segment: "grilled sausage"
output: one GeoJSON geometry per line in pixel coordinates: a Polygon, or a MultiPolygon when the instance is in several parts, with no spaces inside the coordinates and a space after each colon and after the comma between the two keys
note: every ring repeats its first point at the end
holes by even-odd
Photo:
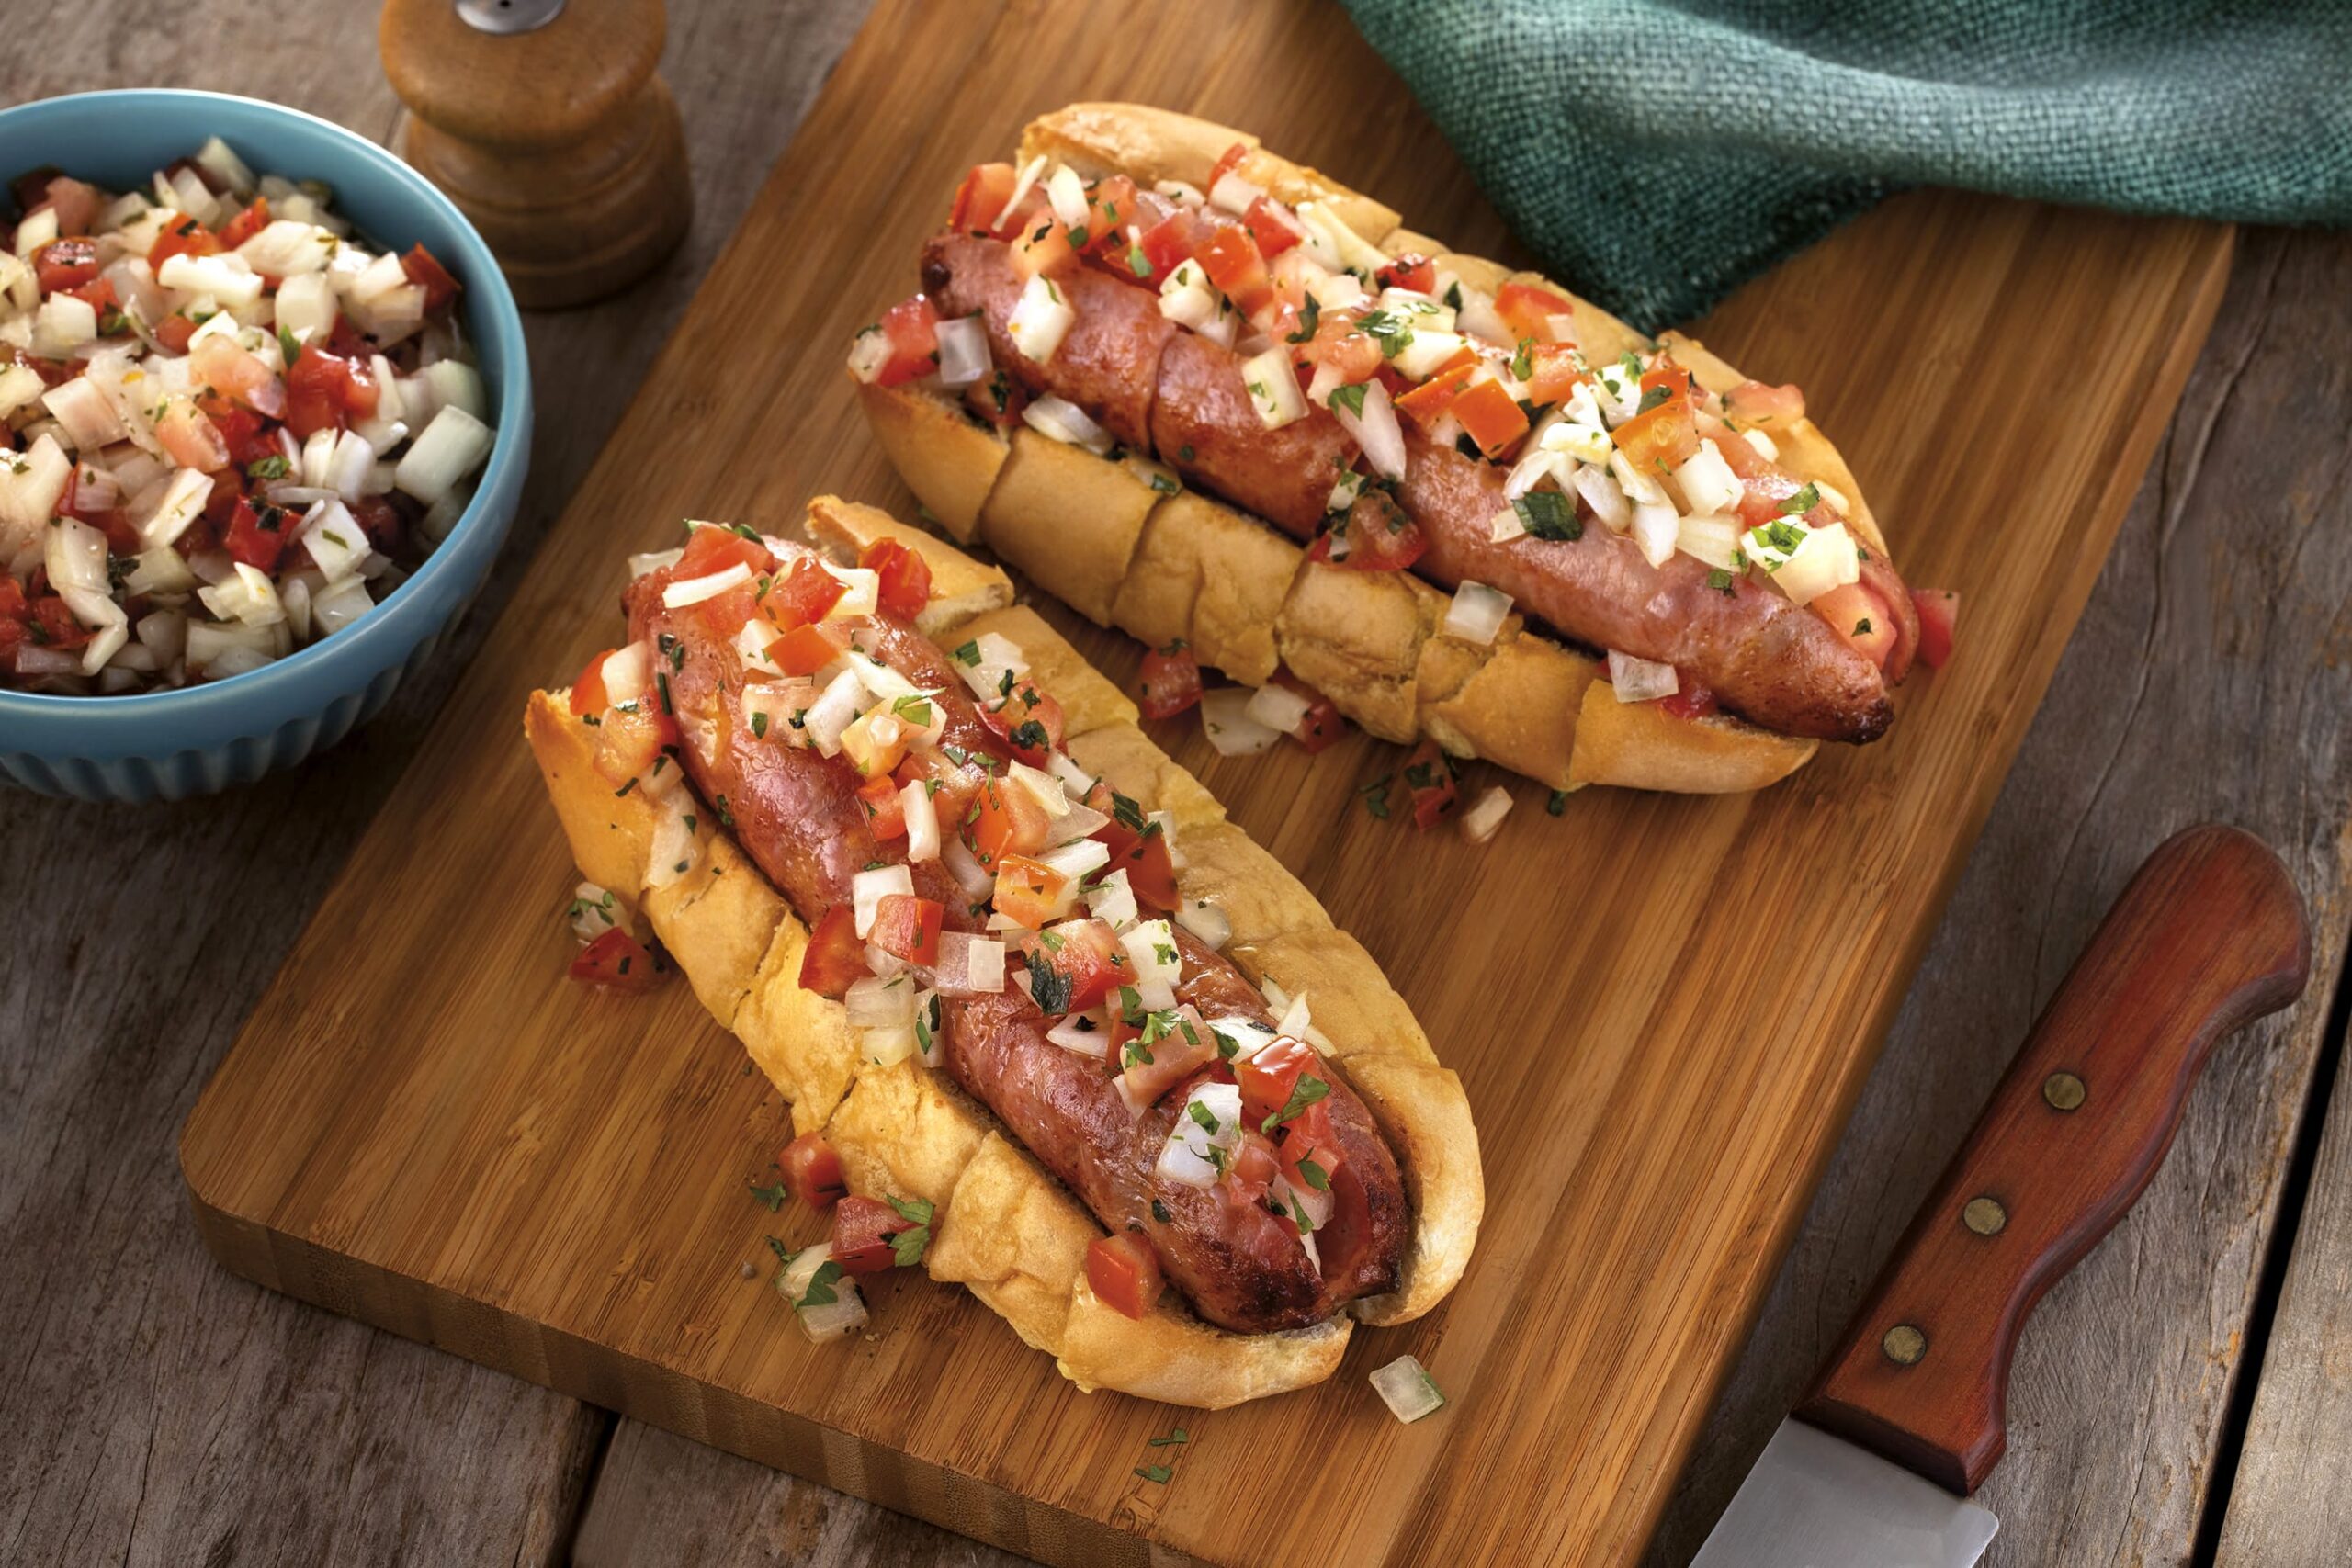
{"type": "MultiPolygon", "coordinates": [[[[1860,742],[1878,738],[1893,720],[1888,687],[1907,667],[1917,625],[1909,596],[1890,563],[1873,552],[1862,579],[1898,632],[1884,669],[1848,642],[1820,615],[1744,577],[1727,593],[1706,586],[1707,566],[1681,554],[1653,567],[1633,540],[1594,524],[1574,541],[1521,537],[1495,544],[1490,521],[1506,505],[1502,468],[1408,434],[1408,468],[1396,496],[1429,544],[1417,570],[1449,589],[1470,580],[1510,592],[1521,609],[1572,639],[1686,669],[1739,714],[1783,735],[1860,742]]],[[[1191,481],[1305,540],[1320,527],[1334,479],[1353,461],[1355,445],[1327,409],[1275,430],[1264,428],[1243,385],[1239,355],[1160,319],[1153,293],[1090,269],[1072,270],[1056,279],[1077,319],[1051,362],[1041,364],[1021,354],[1005,328],[1022,286],[1003,241],[952,232],[933,237],[923,252],[922,285],[944,316],[982,314],[996,360],[1034,394],[1055,394],[1079,405],[1126,444],[1147,448],[1191,481]]]]}
{"type": "MultiPolygon", "coordinates": [[[[947,1072],[1114,1231],[1136,1231],[1149,1238],[1168,1276],[1205,1320],[1239,1332],[1267,1332],[1319,1323],[1350,1300],[1396,1289],[1410,1221],[1396,1161],[1360,1100],[1328,1059],[1331,1129],[1346,1157],[1333,1184],[1334,1212],[1321,1232],[1322,1269],[1265,1208],[1158,1177],[1154,1168],[1195,1076],[1174,1087],[1139,1118],[1129,1113],[1107,1066],[1047,1041],[1049,1022],[1023,987],[942,1003],[941,1050],[947,1072]]],[[[904,862],[904,844],[872,834],[851,763],[735,722],[740,661],[732,643],[689,611],[666,611],[661,596],[675,568],[638,578],[626,595],[631,637],[651,639],[664,651],[669,696],[684,735],[682,761],[696,792],[804,919],[812,925],[850,894],[854,874],[875,863],[904,862]]],[[[865,652],[934,694],[945,744],[1001,763],[1009,753],[938,649],[906,624],[882,613],[858,638],[865,652]]],[[[1258,990],[1224,958],[1180,930],[1181,998],[1210,1013],[1272,1024],[1258,990]]],[[[945,929],[978,931],[982,919],[936,860],[910,866],[917,895],[944,904],[945,929]]]]}

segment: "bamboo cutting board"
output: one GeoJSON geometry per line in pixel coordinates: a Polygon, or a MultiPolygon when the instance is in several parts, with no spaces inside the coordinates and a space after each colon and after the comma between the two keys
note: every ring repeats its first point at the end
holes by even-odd
{"type": "MultiPolygon", "coordinates": [[[[563,978],[571,942],[558,914],[574,878],[518,730],[523,698],[611,639],[624,554],[669,543],[686,514],[782,525],[817,491],[907,505],[864,433],[840,367],[851,332],[913,287],[913,255],[966,164],[1006,153],[1027,118],[1072,98],[1141,98],[1249,127],[1471,252],[1509,250],[1455,161],[1333,6],[1223,0],[1157,9],[1019,1],[878,10],[836,73],[481,655],[190,1117],[181,1152],[198,1224],[222,1262],[276,1289],[1054,1562],[1624,1562],[1638,1552],[1752,1316],[2105,555],[2220,299],[2227,231],[1930,192],[1898,198],[1743,292],[1698,331],[1751,375],[1798,381],[1861,478],[1910,581],[1963,592],[1960,657],[1906,688],[1890,740],[1823,758],[1767,795],[1708,800],[1589,792],[1551,818],[1532,785],[1491,846],[1370,818],[1355,794],[1402,757],[1359,736],[1324,754],[1216,760],[1187,716],[1155,732],[1378,956],[1470,1093],[1490,1196],[1479,1254],[1452,1301],[1418,1325],[1360,1334],[1325,1387],[1211,1416],[1075,1391],[967,1294],[915,1277],[879,1282],[867,1339],[811,1348],[767,1283],[769,1232],[797,1245],[820,1226],[746,1197],[789,1126],[786,1108],[678,982],[644,999],[591,996],[563,978]],[[1390,1419],[1364,1373],[1408,1350],[1431,1368],[1451,1403],[1410,1428],[1390,1419]],[[1181,1423],[1188,1444],[1146,1446],[1181,1423]]],[[[1134,647],[1048,609],[1114,676],[1133,679],[1134,647]]]]}

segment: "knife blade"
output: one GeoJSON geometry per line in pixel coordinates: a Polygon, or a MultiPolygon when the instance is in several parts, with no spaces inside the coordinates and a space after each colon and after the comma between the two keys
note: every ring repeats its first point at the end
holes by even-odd
{"type": "Polygon", "coordinates": [[[2221,1036],[2294,1001],[2307,980],[2311,944],[2301,899],[2282,864],[2257,838],[2210,824],[2183,831],[2157,848],[2118,899],[2053,997],[1798,1408],[1781,1424],[1700,1551],[1693,1568],[1972,1568],[1999,1528],[1994,1514],[1968,1500],[2004,1451],[2007,1376],[2018,1331],[2043,1292],[2107,1233],[2145,1188],[2169,1147],[2189,1089],[2221,1036]]]}

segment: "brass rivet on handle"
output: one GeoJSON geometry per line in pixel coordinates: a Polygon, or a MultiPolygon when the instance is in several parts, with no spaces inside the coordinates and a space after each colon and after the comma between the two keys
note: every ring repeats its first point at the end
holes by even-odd
{"type": "Polygon", "coordinates": [[[1963,1223],[1973,1232],[1980,1235],[1990,1236],[1997,1234],[2005,1228],[2007,1219],[2005,1208],[1997,1200],[1988,1196],[1980,1196],[1970,1201],[1964,1207],[1962,1213],[1963,1223]]]}
{"type": "Polygon", "coordinates": [[[1888,1330],[1883,1338],[1882,1348],[1888,1359],[1900,1365],[1907,1366],[1914,1365],[1923,1359],[1928,1348],[1927,1337],[1917,1326],[1907,1324],[1898,1324],[1888,1330]]]}
{"type": "Polygon", "coordinates": [[[2061,1111],[2071,1111],[2085,1102],[2087,1091],[2083,1080],[2074,1074],[2064,1070],[2051,1074],[2042,1087],[2043,1099],[2053,1108],[2061,1111]]]}

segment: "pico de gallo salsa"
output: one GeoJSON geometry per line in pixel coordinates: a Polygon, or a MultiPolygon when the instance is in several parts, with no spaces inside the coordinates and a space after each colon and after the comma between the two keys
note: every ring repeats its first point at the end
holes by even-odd
{"type": "Polygon", "coordinates": [[[463,286],[423,243],[401,253],[369,247],[334,210],[326,186],[255,173],[219,138],[119,194],[50,167],[17,177],[0,266],[0,678],[23,690],[105,695],[178,687],[255,670],[356,622],[395,590],[457,523],[496,435],[455,307],[463,286]]]}

